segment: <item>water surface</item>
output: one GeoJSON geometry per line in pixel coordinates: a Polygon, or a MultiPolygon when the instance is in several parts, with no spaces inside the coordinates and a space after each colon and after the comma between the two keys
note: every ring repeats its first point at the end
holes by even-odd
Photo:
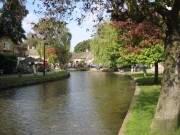
{"type": "Polygon", "coordinates": [[[99,72],[71,72],[70,78],[53,82],[46,83],[24,87],[11,89],[0,91],[0,135],[117,135],[121,125],[129,107],[134,91],[134,85],[133,81],[128,78],[117,75],[99,72]]]}

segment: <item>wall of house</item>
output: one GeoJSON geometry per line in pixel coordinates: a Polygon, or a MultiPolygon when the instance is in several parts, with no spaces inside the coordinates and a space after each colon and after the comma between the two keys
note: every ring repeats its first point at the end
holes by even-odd
{"type": "Polygon", "coordinates": [[[0,39],[0,53],[13,53],[13,48],[14,44],[11,40],[11,39],[7,37],[3,37],[1,38],[0,39]],[[4,42],[7,42],[9,45],[9,49],[8,50],[4,50],[4,42]]]}
{"type": "Polygon", "coordinates": [[[40,56],[35,48],[31,49],[28,49],[28,57],[39,58],[40,58],[40,56]]]}
{"type": "Polygon", "coordinates": [[[77,63],[75,62],[79,61],[77,62],[84,61],[84,59],[72,59],[73,63],[77,63]]]}

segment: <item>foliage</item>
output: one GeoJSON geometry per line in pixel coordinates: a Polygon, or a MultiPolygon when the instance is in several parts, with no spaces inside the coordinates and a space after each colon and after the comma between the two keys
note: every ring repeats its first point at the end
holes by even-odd
{"type": "Polygon", "coordinates": [[[139,63],[146,64],[162,61],[163,57],[163,51],[164,53],[163,44],[163,32],[161,31],[151,23],[149,21],[145,20],[141,23],[137,24],[133,23],[130,19],[125,20],[127,21],[123,21],[115,22],[113,23],[115,27],[119,28],[120,30],[119,36],[119,40],[124,40],[125,42],[125,44],[120,48],[123,50],[120,57],[119,56],[118,62],[123,64],[123,65],[139,63]]]}
{"type": "Polygon", "coordinates": [[[52,18],[42,18],[34,27],[34,31],[35,29],[36,34],[40,39],[41,42],[38,45],[37,49],[40,54],[43,54],[44,52],[43,48],[45,43],[46,49],[46,57],[52,62],[58,60],[62,65],[68,62],[70,58],[70,54],[69,50],[70,48],[71,34],[67,28],[62,24],[63,23],[52,18]],[[51,55],[51,54],[55,54],[56,55],[51,55]],[[43,39],[41,38],[39,37],[43,37],[43,39]],[[49,57],[50,55],[50,59],[49,57]]]}
{"type": "Polygon", "coordinates": [[[35,47],[35,49],[38,45],[39,39],[37,38],[33,38],[33,33],[28,33],[26,39],[22,44],[21,42],[21,46],[25,47],[29,46],[30,48],[35,47]]]}
{"type": "Polygon", "coordinates": [[[53,45],[51,46],[55,45],[55,42],[56,44],[58,39],[58,45],[64,45],[66,43],[67,45],[70,39],[71,39],[71,35],[68,31],[68,29],[62,24],[63,23],[52,18],[43,18],[36,24],[35,24],[33,28],[39,37],[42,37],[43,41],[48,45],[53,45]]]}
{"type": "Polygon", "coordinates": [[[66,46],[62,46],[57,48],[57,52],[58,60],[61,66],[65,66],[63,65],[65,64],[70,60],[71,56],[71,55],[69,51],[69,47],[68,49],[66,46]]]}
{"type": "Polygon", "coordinates": [[[22,41],[22,39],[25,39],[25,32],[23,28],[22,27],[22,21],[24,18],[28,13],[28,12],[23,4],[18,0],[8,0],[4,2],[3,5],[2,9],[0,9],[0,15],[1,13],[0,22],[0,29],[1,29],[0,33],[0,37],[6,36],[11,38],[11,40],[15,43],[23,42],[22,41]]]}
{"type": "Polygon", "coordinates": [[[58,59],[58,58],[57,54],[50,54],[48,58],[49,63],[52,64],[56,63],[58,59]]]}
{"type": "Polygon", "coordinates": [[[78,43],[74,48],[74,52],[76,53],[83,52],[87,52],[85,51],[90,50],[90,38],[89,40],[85,40],[81,42],[78,43]]]}
{"type": "Polygon", "coordinates": [[[38,42],[36,49],[38,53],[40,56],[41,57],[43,57],[44,53],[44,44],[42,40],[43,39],[37,38],[36,38],[38,42]]]}
{"type": "Polygon", "coordinates": [[[13,73],[15,70],[17,63],[17,57],[14,55],[9,55],[11,54],[6,55],[4,54],[0,54],[0,69],[3,69],[5,71],[2,73],[8,74],[13,73]]]}
{"type": "Polygon", "coordinates": [[[47,57],[52,54],[55,54],[56,53],[56,49],[54,47],[50,47],[46,49],[46,55],[47,57]]]}
{"type": "Polygon", "coordinates": [[[164,49],[162,45],[161,44],[157,44],[154,46],[150,46],[152,47],[142,49],[140,53],[137,58],[137,61],[140,63],[144,64],[148,64],[154,62],[158,62],[163,61],[164,55],[164,49]]]}
{"type": "Polygon", "coordinates": [[[117,40],[118,35],[118,31],[114,28],[110,22],[104,21],[98,28],[95,37],[90,43],[91,51],[94,57],[94,59],[93,63],[104,66],[108,67],[115,66],[116,66],[116,63],[117,55],[116,55],[119,50],[117,40]]]}

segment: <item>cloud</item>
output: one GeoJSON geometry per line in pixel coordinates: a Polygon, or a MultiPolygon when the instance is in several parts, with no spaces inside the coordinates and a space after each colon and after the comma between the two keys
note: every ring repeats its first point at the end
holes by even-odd
{"type": "Polygon", "coordinates": [[[26,33],[31,32],[33,32],[32,27],[33,27],[32,23],[37,23],[39,20],[36,14],[35,14],[31,12],[29,12],[29,13],[24,19],[22,23],[22,25],[24,29],[26,32],[26,33]]]}

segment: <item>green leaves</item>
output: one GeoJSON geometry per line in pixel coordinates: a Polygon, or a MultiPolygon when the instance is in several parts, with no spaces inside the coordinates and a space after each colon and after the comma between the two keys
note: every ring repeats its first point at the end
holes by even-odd
{"type": "Polygon", "coordinates": [[[74,49],[74,52],[78,53],[79,52],[85,52],[86,50],[90,50],[90,40],[85,40],[81,42],[76,45],[74,49]]]}
{"type": "Polygon", "coordinates": [[[118,37],[118,33],[117,29],[113,27],[111,23],[107,21],[105,21],[98,27],[95,38],[91,40],[90,45],[92,54],[94,55],[94,61],[92,61],[96,64],[99,64],[103,66],[109,67],[114,66],[116,66],[116,61],[118,56],[119,58],[119,47],[117,41],[118,37]]]}
{"type": "Polygon", "coordinates": [[[0,26],[1,31],[0,32],[0,37],[6,36],[11,38],[11,40],[15,43],[23,42],[22,41],[22,39],[25,39],[25,32],[23,28],[22,27],[22,21],[24,17],[28,14],[28,12],[23,4],[18,0],[7,0],[3,5],[2,9],[1,9],[0,26]]]}

